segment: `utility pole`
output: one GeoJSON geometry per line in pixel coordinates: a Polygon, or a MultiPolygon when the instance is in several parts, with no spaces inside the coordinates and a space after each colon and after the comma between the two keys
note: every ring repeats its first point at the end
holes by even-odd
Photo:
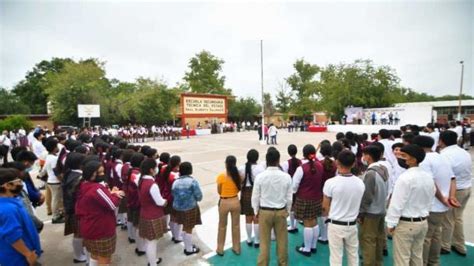
{"type": "Polygon", "coordinates": [[[261,101],[262,109],[261,113],[262,117],[261,128],[262,138],[260,143],[263,145],[267,143],[265,142],[264,127],[265,123],[264,118],[264,93],[263,74],[263,40],[260,41],[261,59],[261,101]]]}
{"type": "Polygon", "coordinates": [[[462,99],[463,81],[464,63],[464,61],[460,61],[461,67],[461,76],[460,87],[459,100],[458,111],[458,115],[457,120],[460,121],[461,121],[461,110],[462,106],[461,103],[462,99]]]}

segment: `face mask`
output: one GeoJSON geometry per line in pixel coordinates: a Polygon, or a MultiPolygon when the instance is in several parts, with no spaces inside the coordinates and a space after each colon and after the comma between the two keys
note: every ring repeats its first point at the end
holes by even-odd
{"type": "Polygon", "coordinates": [[[33,167],[28,167],[30,168],[26,168],[25,171],[26,172],[28,173],[32,171],[33,167]]]}
{"type": "Polygon", "coordinates": [[[364,166],[368,166],[368,162],[366,160],[362,159],[361,161],[364,166]]]}
{"type": "Polygon", "coordinates": [[[406,159],[398,158],[397,159],[399,166],[405,169],[408,169],[409,167],[406,162],[406,159]]]}
{"type": "Polygon", "coordinates": [[[23,184],[22,184],[15,186],[16,187],[12,190],[10,190],[11,193],[15,195],[16,195],[20,194],[23,188],[23,184]]]}
{"type": "Polygon", "coordinates": [[[99,175],[101,176],[96,176],[95,181],[96,183],[100,183],[104,181],[105,181],[106,178],[105,175],[99,175]]]}

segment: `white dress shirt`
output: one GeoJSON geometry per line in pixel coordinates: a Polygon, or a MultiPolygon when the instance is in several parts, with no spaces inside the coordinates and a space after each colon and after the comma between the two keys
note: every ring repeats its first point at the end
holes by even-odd
{"type": "Polygon", "coordinates": [[[36,139],[34,139],[34,141],[32,145],[33,152],[39,159],[43,159],[46,157],[47,151],[42,142],[36,139]]]}
{"type": "MultiPolygon", "coordinates": [[[[441,193],[444,197],[448,197],[449,195],[451,180],[451,178],[455,177],[450,165],[448,161],[443,159],[441,155],[435,152],[426,153],[425,158],[419,166],[424,170],[432,174],[434,181],[441,193]]],[[[435,197],[432,205],[431,212],[445,212],[450,209],[435,197]]]]}
{"type": "Polygon", "coordinates": [[[336,176],[327,180],[324,185],[323,192],[326,197],[331,198],[330,208],[328,216],[328,219],[345,222],[351,222],[356,220],[358,215],[363,195],[365,190],[365,186],[363,182],[360,178],[353,175],[351,176],[346,176],[336,175],[336,176]]]}
{"type": "Polygon", "coordinates": [[[395,184],[389,208],[385,219],[388,228],[393,228],[398,225],[400,217],[412,218],[427,217],[429,214],[436,191],[432,175],[419,167],[412,167],[403,173],[402,173],[395,184]]]}
{"type": "Polygon", "coordinates": [[[434,144],[432,148],[432,151],[436,151],[436,147],[438,146],[439,138],[440,133],[438,131],[434,131],[428,134],[428,136],[432,137],[434,140],[434,144]]]}
{"type": "Polygon", "coordinates": [[[377,142],[380,142],[384,147],[384,155],[383,157],[392,165],[392,169],[397,162],[397,160],[395,157],[392,150],[392,146],[395,142],[391,140],[387,139],[382,139],[377,142]]]}
{"type": "Polygon", "coordinates": [[[115,173],[112,173],[115,175],[116,172],[117,176],[114,176],[114,177],[119,179],[122,183],[122,176],[121,178],[122,173],[123,163],[121,160],[118,159],[116,160],[115,173]]]}
{"type": "MultiPolygon", "coordinates": [[[[164,206],[166,202],[166,201],[162,196],[159,188],[157,184],[155,183],[153,183],[153,184],[150,188],[149,192],[154,201],[157,206],[164,206]]],[[[146,175],[144,175],[140,178],[152,180],[154,181],[155,180],[152,176],[146,175]]]]}
{"type": "Polygon", "coordinates": [[[60,181],[56,176],[53,169],[55,168],[57,164],[58,158],[57,156],[52,154],[48,154],[46,157],[46,159],[44,167],[44,171],[46,171],[48,175],[47,182],[47,183],[52,184],[58,184],[61,182],[60,181]]]}
{"type": "Polygon", "coordinates": [[[468,152],[456,145],[452,145],[447,147],[446,147],[440,151],[440,155],[449,162],[456,178],[456,186],[457,190],[466,189],[471,188],[472,184],[471,177],[472,179],[472,163],[470,154],[468,152]]]}
{"type": "Polygon", "coordinates": [[[286,207],[287,211],[290,212],[292,203],[292,182],[290,176],[282,171],[277,167],[268,167],[265,171],[256,176],[254,184],[252,196],[252,206],[256,214],[260,207],[277,208],[282,208],[286,207]]]}

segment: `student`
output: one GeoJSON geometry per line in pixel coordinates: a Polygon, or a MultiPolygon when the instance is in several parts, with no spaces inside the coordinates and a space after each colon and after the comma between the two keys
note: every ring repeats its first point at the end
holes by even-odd
{"type": "Polygon", "coordinates": [[[388,232],[393,235],[393,253],[395,265],[423,265],[423,244],[428,228],[427,219],[436,190],[432,175],[418,166],[425,159],[425,153],[422,148],[417,145],[410,144],[402,147],[398,161],[400,166],[409,170],[402,173],[395,184],[390,203],[385,219],[388,232]]]}
{"type": "Polygon", "coordinates": [[[177,223],[176,214],[173,208],[173,204],[172,187],[173,183],[179,176],[179,170],[181,159],[179,156],[172,156],[168,164],[162,167],[160,175],[156,179],[156,181],[164,198],[166,199],[168,203],[164,208],[165,218],[170,228],[172,236],[172,241],[176,244],[182,242],[182,226],[177,223]]]}
{"type": "Polygon", "coordinates": [[[469,153],[457,145],[457,139],[458,137],[455,132],[448,130],[440,133],[439,146],[441,149],[440,154],[444,160],[448,161],[456,178],[456,188],[455,197],[461,205],[462,207],[450,209],[447,214],[447,218],[443,222],[442,248],[441,253],[445,254],[449,253],[451,249],[459,255],[463,256],[467,255],[466,251],[463,224],[463,213],[471,194],[472,180],[472,161],[469,153]]]}
{"type": "MultiPolygon", "coordinates": [[[[333,151],[332,146],[329,141],[328,143],[322,143],[319,150],[322,157],[324,158],[320,160],[323,167],[323,177],[324,183],[329,179],[334,177],[336,175],[337,167],[335,162],[333,158],[333,151]]],[[[327,231],[327,224],[324,222],[327,220],[327,216],[319,216],[318,219],[318,225],[320,229],[319,235],[318,242],[324,244],[328,244],[327,231]]]]}
{"type": "Polygon", "coordinates": [[[348,150],[344,150],[338,154],[337,161],[337,169],[338,175],[326,181],[323,190],[324,195],[323,202],[323,215],[328,215],[328,236],[330,252],[330,265],[342,265],[343,250],[347,255],[347,261],[349,266],[359,266],[358,246],[359,246],[356,220],[359,213],[359,209],[365,188],[364,184],[361,179],[355,176],[351,173],[351,169],[354,165],[356,159],[354,154],[348,150]]]}
{"type": "Polygon", "coordinates": [[[271,144],[273,145],[277,145],[277,135],[278,131],[275,125],[273,124],[274,123],[270,124],[270,126],[268,130],[268,134],[271,140],[271,144]]]}
{"type": "Polygon", "coordinates": [[[21,201],[17,196],[21,193],[23,186],[21,181],[18,177],[18,171],[8,168],[0,168],[0,220],[2,224],[0,232],[0,265],[35,265],[42,251],[38,233],[31,219],[28,215],[21,201]]]}
{"type": "Polygon", "coordinates": [[[238,194],[241,189],[241,179],[236,164],[237,162],[235,156],[227,156],[225,162],[226,172],[219,174],[216,180],[218,193],[220,197],[219,204],[219,221],[217,245],[216,253],[222,257],[224,254],[224,247],[226,235],[228,215],[229,213],[231,214],[232,250],[235,254],[240,255],[241,248],[240,245],[240,220],[239,216],[241,211],[240,203],[238,198],[238,194]]]}
{"type": "Polygon", "coordinates": [[[270,259],[270,244],[271,232],[274,228],[276,236],[276,244],[278,260],[278,265],[288,265],[288,245],[287,218],[291,209],[293,192],[291,178],[288,174],[281,171],[279,167],[280,161],[280,153],[275,149],[269,149],[266,155],[266,162],[268,166],[265,171],[261,173],[256,177],[252,197],[252,206],[254,210],[258,215],[261,235],[261,247],[257,262],[258,266],[265,266],[269,265],[270,259]]]}
{"type": "Polygon", "coordinates": [[[259,232],[259,228],[258,219],[255,214],[252,207],[251,202],[252,193],[253,187],[254,182],[257,175],[264,171],[263,167],[257,163],[259,156],[258,150],[252,149],[247,152],[247,161],[245,165],[239,167],[239,171],[240,177],[243,181],[242,185],[241,198],[241,214],[246,215],[246,228],[247,238],[246,242],[248,246],[254,245],[257,249],[260,245],[259,232]],[[253,226],[254,235],[253,242],[252,239],[252,228],[253,226]]]}
{"type": "Polygon", "coordinates": [[[362,152],[362,163],[368,167],[363,177],[365,188],[360,209],[359,217],[360,239],[363,261],[363,265],[383,265],[383,253],[385,238],[384,218],[386,211],[386,200],[388,196],[388,184],[389,176],[387,168],[377,163],[380,159],[382,155],[381,149],[374,145],[368,145],[362,152]]]}
{"type": "Polygon", "coordinates": [[[162,259],[157,257],[157,242],[167,231],[167,226],[164,214],[164,208],[168,203],[161,195],[158,185],[154,182],[155,178],[157,165],[155,159],[151,158],[146,158],[141,164],[140,169],[141,175],[138,188],[139,190],[140,210],[139,233],[140,237],[144,238],[146,242],[146,255],[149,265],[155,265],[161,263],[162,259]]]}
{"type": "Polygon", "coordinates": [[[20,151],[16,157],[15,155],[15,160],[21,162],[25,167],[25,173],[26,171],[24,182],[27,189],[29,199],[35,208],[42,205],[45,200],[45,196],[36,188],[34,183],[30,175],[34,164],[37,159],[36,155],[30,151],[20,151]]]}
{"type": "MultiPolygon", "coordinates": [[[[112,157],[114,161],[113,166],[111,170],[111,188],[116,187],[120,190],[123,190],[122,169],[124,164],[122,159],[124,150],[119,148],[115,149],[112,149],[112,157]]],[[[126,199],[125,197],[121,199],[117,213],[117,225],[120,225],[122,230],[128,229],[127,225],[126,206],[126,199]]],[[[135,240],[129,236],[129,242],[134,242],[135,240]]]]}
{"type": "Polygon", "coordinates": [[[78,226],[78,221],[75,214],[75,205],[77,197],[77,189],[82,177],[82,172],[81,167],[82,163],[85,158],[84,154],[72,152],[67,155],[65,166],[68,169],[64,176],[62,186],[65,217],[64,235],[66,236],[72,234],[74,235],[72,240],[73,252],[73,263],[85,263],[87,258],[83,246],[83,240],[80,234],[78,226]]]}
{"type": "Polygon", "coordinates": [[[195,226],[202,224],[201,220],[200,209],[197,203],[202,200],[202,193],[198,181],[191,176],[193,172],[191,163],[187,162],[183,162],[179,168],[179,176],[172,185],[173,205],[173,209],[176,211],[177,223],[182,224],[184,233],[184,244],[185,248],[183,252],[187,256],[198,253],[200,249],[192,243],[192,231],[195,226]]]}
{"type": "Polygon", "coordinates": [[[295,210],[295,218],[304,222],[304,232],[303,237],[304,241],[304,245],[296,248],[297,252],[305,256],[311,256],[311,253],[316,253],[317,242],[319,235],[319,228],[317,224],[317,217],[321,215],[322,190],[323,186],[323,168],[321,163],[316,158],[316,150],[314,146],[310,144],[304,146],[303,151],[303,155],[306,160],[301,166],[297,168],[292,181],[293,191],[296,195],[295,210]]]}
{"type": "Polygon", "coordinates": [[[80,234],[84,238],[83,243],[87,250],[91,255],[89,266],[106,265],[111,265],[111,257],[115,251],[116,241],[116,221],[115,210],[119,204],[120,198],[124,195],[122,191],[115,189],[109,191],[104,182],[105,177],[104,168],[98,160],[93,159],[84,164],[83,171],[83,178],[78,189],[75,210],[75,214],[79,221],[80,234]]]}
{"type": "Polygon", "coordinates": [[[53,214],[52,223],[64,223],[63,210],[63,197],[62,193],[61,182],[58,178],[55,169],[58,159],[57,155],[58,151],[58,141],[52,137],[47,139],[45,143],[45,147],[48,152],[45,163],[43,171],[47,173],[47,186],[51,194],[51,209],[53,214]]]}
{"type": "MultiPolygon", "coordinates": [[[[302,162],[300,159],[296,158],[297,151],[297,147],[292,144],[288,146],[287,151],[290,157],[290,159],[286,161],[283,162],[281,166],[283,171],[284,172],[289,174],[292,179],[294,174],[295,173],[297,168],[301,166],[302,162]]],[[[298,233],[297,222],[295,218],[295,210],[294,206],[295,200],[295,194],[293,194],[292,202],[292,206],[290,214],[290,220],[289,225],[287,229],[289,233],[298,233]]]]}

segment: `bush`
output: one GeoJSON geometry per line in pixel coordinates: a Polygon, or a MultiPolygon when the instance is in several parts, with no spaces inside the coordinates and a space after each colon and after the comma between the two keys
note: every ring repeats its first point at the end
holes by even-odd
{"type": "Polygon", "coordinates": [[[0,132],[4,130],[8,130],[9,131],[22,128],[26,130],[27,130],[32,127],[33,127],[33,123],[24,116],[22,115],[12,115],[1,121],[0,122],[0,132]]]}

